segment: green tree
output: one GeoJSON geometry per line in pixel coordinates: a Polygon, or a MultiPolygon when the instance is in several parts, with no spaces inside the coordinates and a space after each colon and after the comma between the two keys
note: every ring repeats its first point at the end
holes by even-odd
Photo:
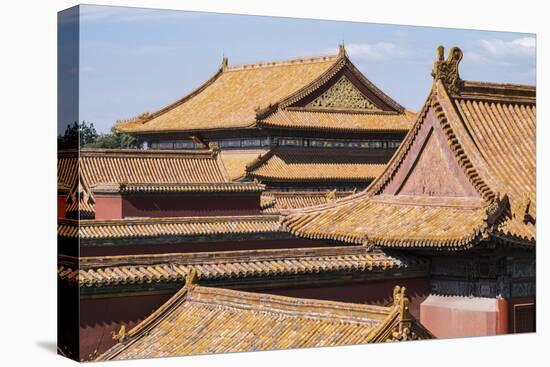
{"type": "Polygon", "coordinates": [[[63,135],[58,136],[58,149],[65,149],[82,147],[88,144],[92,143],[97,139],[98,135],[93,123],[88,124],[88,123],[84,121],[81,123],[75,122],[71,125],[68,125],[63,135]]]}
{"type": "Polygon", "coordinates": [[[117,148],[134,149],[139,148],[138,142],[133,136],[119,132],[113,127],[110,133],[100,133],[94,141],[88,143],[83,147],[94,148],[117,148]]]}

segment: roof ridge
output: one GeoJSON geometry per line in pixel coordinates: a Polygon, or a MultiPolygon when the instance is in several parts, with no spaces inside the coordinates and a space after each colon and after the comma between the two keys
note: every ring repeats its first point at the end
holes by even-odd
{"type": "Polygon", "coordinates": [[[202,264],[210,262],[236,262],[244,260],[249,261],[281,258],[285,260],[289,254],[293,258],[331,257],[367,255],[372,257],[383,256],[399,260],[400,256],[390,255],[385,251],[381,249],[369,249],[363,246],[329,246],[331,247],[292,248],[259,249],[253,250],[243,250],[215,251],[195,253],[142,254],[130,255],[122,255],[87,257],[79,258],[79,264],[82,268],[122,266],[133,262],[137,264],[147,261],[154,263],[159,263],[172,262],[182,264],[202,264]],[[188,260],[183,263],[182,260],[188,260]]]}
{"type": "Polygon", "coordinates": [[[338,60],[339,55],[329,54],[331,55],[323,55],[307,57],[298,57],[286,59],[269,61],[264,61],[255,63],[245,64],[240,64],[232,66],[228,66],[223,72],[230,72],[248,70],[271,67],[286,66],[300,64],[323,62],[338,60]]]}
{"type": "Polygon", "coordinates": [[[223,73],[226,67],[226,58],[218,69],[211,77],[194,89],[182,97],[171,103],[159,109],[152,113],[146,112],[141,114],[136,117],[128,119],[116,121],[114,125],[114,129],[124,133],[124,129],[120,129],[120,126],[131,123],[135,123],[137,122],[143,124],[167,112],[180,105],[199,94],[201,92],[216,81],[223,73]]]}
{"type": "MultiPolygon", "coordinates": [[[[246,305],[247,303],[257,301],[261,302],[261,312],[285,313],[292,317],[300,317],[305,310],[303,308],[314,307],[325,309],[346,311],[339,315],[339,322],[363,322],[372,323],[373,319],[366,319],[367,315],[359,315],[353,316],[352,313],[373,313],[376,315],[387,315],[393,307],[335,301],[305,298],[292,297],[272,294],[252,292],[230,289],[200,286],[194,286],[188,294],[188,298],[195,302],[208,303],[208,301],[214,301],[222,306],[242,308],[250,310],[246,305]],[[200,296],[195,299],[194,294],[200,296]],[[299,315],[292,313],[294,312],[300,313],[299,315]]],[[[310,311],[306,317],[319,319],[334,318],[334,315],[327,315],[321,312],[312,312],[310,311]]]]}

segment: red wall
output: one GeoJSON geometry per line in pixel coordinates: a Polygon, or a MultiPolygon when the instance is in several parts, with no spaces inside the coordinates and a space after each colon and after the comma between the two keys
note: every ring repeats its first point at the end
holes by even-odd
{"type": "Polygon", "coordinates": [[[122,218],[122,198],[119,196],[95,196],[95,219],[98,220],[114,219],[118,219],[122,218]]]}
{"type": "Polygon", "coordinates": [[[420,322],[438,338],[452,338],[497,335],[500,331],[499,308],[498,299],[494,298],[489,298],[446,296],[435,296],[431,295],[421,306],[421,315],[420,322]]]}
{"type": "Polygon", "coordinates": [[[112,338],[111,332],[118,332],[121,324],[125,324],[127,331],[141,321],[165,302],[171,297],[173,293],[168,294],[155,294],[147,295],[84,299],[80,299],[80,355],[83,360],[89,360],[104,352],[116,343],[112,338]]]}
{"type": "Polygon", "coordinates": [[[58,195],[57,202],[57,214],[59,219],[62,219],[66,218],[66,196],[64,196],[58,195]]]}
{"type": "MultiPolygon", "coordinates": [[[[160,195],[127,196],[123,197],[117,195],[103,196],[95,195],[95,219],[99,220],[114,219],[119,219],[127,217],[160,217],[234,215],[258,214],[261,212],[259,195],[222,195],[218,196],[206,195],[201,196],[189,195],[180,196],[160,195]]],[[[66,218],[66,196],[58,196],[58,218],[66,218]]]]}
{"type": "Polygon", "coordinates": [[[140,195],[124,196],[122,200],[122,217],[167,217],[190,216],[199,216],[256,214],[260,213],[260,200],[259,195],[222,195],[218,196],[208,195],[199,196],[195,195],[176,196],[172,195],[140,195]]]}
{"type": "Polygon", "coordinates": [[[220,240],[213,242],[201,242],[174,244],[139,244],[108,246],[80,246],[80,256],[84,257],[93,256],[111,256],[143,254],[179,253],[202,252],[228,251],[266,249],[303,248],[333,246],[333,245],[311,240],[293,238],[288,239],[277,239],[267,240],[261,239],[242,241],[228,241],[220,240]]]}

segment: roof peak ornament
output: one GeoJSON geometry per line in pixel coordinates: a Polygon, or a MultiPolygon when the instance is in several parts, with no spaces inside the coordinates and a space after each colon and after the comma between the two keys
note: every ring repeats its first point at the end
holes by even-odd
{"type": "Polygon", "coordinates": [[[228,63],[228,59],[226,55],[224,53],[222,56],[222,60],[221,67],[222,71],[224,71],[228,69],[229,67],[228,63]]]}
{"type": "Polygon", "coordinates": [[[344,41],[338,45],[338,57],[343,57],[347,56],[347,53],[346,53],[344,41]]]}
{"type": "Polygon", "coordinates": [[[434,64],[434,67],[431,74],[434,78],[434,82],[440,79],[449,92],[458,95],[461,82],[462,82],[459,75],[459,64],[463,56],[463,54],[460,48],[456,47],[452,47],[446,60],[444,60],[444,48],[441,44],[437,49],[438,57],[434,64]]]}

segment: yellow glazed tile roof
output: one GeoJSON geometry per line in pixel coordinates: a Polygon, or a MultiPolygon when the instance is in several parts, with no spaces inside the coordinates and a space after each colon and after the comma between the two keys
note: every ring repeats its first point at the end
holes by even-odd
{"type": "Polygon", "coordinates": [[[283,61],[228,67],[226,58],[217,73],[209,80],[188,95],[172,104],[154,113],[145,113],[133,119],[118,122],[115,126],[119,131],[138,134],[183,131],[193,132],[206,130],[248,128],[261,126],[283,128],[353,131],[407,131],[414,118],[414,114],[406,110],[379,89],[363,75],[349,60],[343,47],[340,47],[339,54],[331,56],[294,59],[283,61]],[[334,83],[334,77],[342,78],[344,72],[352,74],[354,79],[373,95],[380,105],[370,109],[339,108],[335,111],[330,111],[325,108],[320,111],[308,107],[303,111],[295,111],[293,104],[310,95],[329,83],[334,83]]]}
{"type": "Polygon", "coordinates": [[[385,153],[380,156],[376,156],[368,153],[355,150],[332,148],[305,148],[275,147],[247,167],[247,176],[261,180],[288,181],[362,181],[366,183],[374,179],[382,172],[391,153],[385,153]]]}
{"type": "Polygon", "coordinates": [[[326,190],[318,192],[306,191],[272,191],[264,192],[261,197],[261,205],[263,212],[275,213],[291,209],[302,208],[324,204],[326,204],[336,199],[345,197],[355,192],[347,191],[326,190]]]}
{"type": "Polygon", "coordinates": [[[294,234],[313,239],[330,239],[359,244],[376,244],[381,246],[402,248],[443,247],[451,249],[464,247],[482,237],[487,229],[486,220],[492,209],[488,207],[480,200],[465,202],[465,199],[428,200],[424,197],[398,197],[381,195],[373,198],[366,199],[360,193],[355,201],[349,196],[331,207],[325,206],[323,210],[297,215],[292,215],[285,220],[285,225],[289,227],[294,234]]]}
{"type": "Polygon", "coordinates": [[[256,160],[259,156],[264,154],[268,151],[264,149],[262,150],[222,150],[220,153],[221,158],[228,175],[229,179],[234,180],[246,176],[246,166],[250,164],[256,160]]]}
{"type": "Polygon", "coordinates": [[[212,280],[254,277],[268,277],[337,272],[379,272],[425,266],[427,263],[423,260],[408,256],[389,255],[379,250],[369,250],[363,246],[303,248],[293,249],[251,250],[215,252],[97,257],[89,257],[77,259],[68,257],[60,257],[58,272],[59,279],[71,283],[77,283],[82,287],[109,287],[121,285],[183,282],[187,273],[193,269],[197,272],[198,280],[212,280]]]}
{"type": "MultiPolygon", "coordinates": [[[[298,210],[283,221],[295,235],[313,238],[335,239],[346,242],[367,243],[380,246],[462,248],[474,246],[481,240],[496,237],[516,244],[534,246],[536,238],[536,90],[535,86],[475,82],[459,80],[458,75],[446,80],[446,73],[453,69],[447,67],[435,73],[436,79],[429,97],[418,119],[385,169],[365,192],[314,209],[298,210]],[[456,161],[480,197],[477,208],[471,207],[467,198],[457,198],[420,196],[415,198],[398,195],[393,199],[382,195],[385,187],[393,178],[408,154],[429,110],[433,111],[456,161]],[[452,209],[445,202],[451,200],[456,202],[452,209]],[[409,205],[412,198],[417,202],[414,206],[409,205]],[[434,206],[433,200],[441,203],[434,206]]],[[[451,53],[462,55],[460,50],[451,53]]],[[[441,60],[435,64],[446,62],[441,60]]]]}
{"type": "Polygon", "coordinates": [[[268,127],[289,128],[305,130],[349,131],[348,132],[364,131],[387,132],[406,132],[412,125],[416,117],[415,113],[408,111],[404,113],[385,113],[381,112],[371,113],[366,113],[334,111],[318,111],[303,109],[292,109],[281,109],[261,120],[259,125],[268,127]]]}
{"type": "Polygon", "coordinates": [[[280,219],[278,215],[263,214],[265,215],[233,216],[226,216],[155,218],[122,219],[102,220],[83,220],[79,221],[69,220],[58,220],[58,236],[71,238],[90,239],[107,239],[140,238],[166,236],[186,236],[228,234],[264,233],[280,232],[280,219]]]}
{"type": "Polygon", "coordinates": [[[224,66],[207,82],[189,95],[140,121],[132,120],[117,124],[117,130],[125,132],[154,132],[187,130],[191,131],[226,128],[246,128],[254,125],[256,121],[256,110],[275,103],[307,85],[322,75],[339,59],[335,56],[306,58],[275,62],[230,67],[224,66]]]}
{"type": "Polygon", "coordinates": [[[126,359],[266,350],[361,344],[372,342],[426,339],[433,337],[408,313],[408,300],[404,293],[404,288],[396,287],[393,304],[387,307],[303,299],[199,286],[188,282],[180,291],[144,321],[122,336],[121,341],[98,358],[100,360],[126,359]]]}
{"type": "Polygon", "coordinates": [[[217,154],[210,151],[174,151],[114,149],[82,149],[78,151],[61,151],[58,156],[58,182],[70,186],[73,182],[79,169],[83,177],[91,188],[99,184],[115,183],[140,184],[144,183],[161,184],[214,183],[221,183],[229,181],[222,166],[218,160],[217,154]]]}

